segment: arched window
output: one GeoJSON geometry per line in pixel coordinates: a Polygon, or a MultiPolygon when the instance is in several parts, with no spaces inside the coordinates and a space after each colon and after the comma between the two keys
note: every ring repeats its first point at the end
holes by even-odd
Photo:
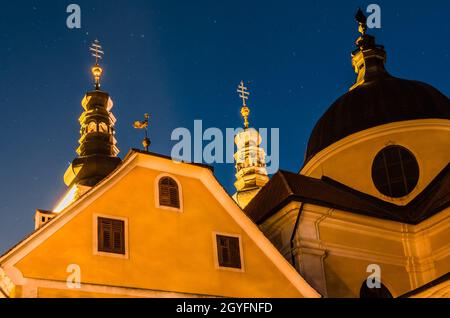
{"type": "Polygon", "coordinates": [[[102,122],[99,125],[99,132],[104,133],[108,133],[108,127],[106,123],[102,122]]]}
{"type": "Polygon", "coordinates": [[[380,281],[380,288],[369,288],[366,281],[365,280],[361,287],[360,292],[360,298],[393,298],[393,297],[389,290],[380,281]]]}
{"type": "Polygon", "coordinates": [[[97,123],[95,122],[90,122],[88,125],[87,129],[87,133],[92,133],[97,131],[97,123]]]}
{"type": "Polygon", "coordinates": [[[373,162],[372,171],[372,177],[375,187],[384,195],[395,198],[399,198],[405,196],[413,191],[418,182],[419,176],[419,167],[417,161],[412,153],[406,148],[399,146],[388,146],[380,151],[376,156],[373,162]]]}
{"type": "Polygon", "coordinates": [[[179,190],[177,182],[173,179],[169,177],[164,177],[159,180],[159,205],[162,206],[180,209],[180,197],[179,190]]]}

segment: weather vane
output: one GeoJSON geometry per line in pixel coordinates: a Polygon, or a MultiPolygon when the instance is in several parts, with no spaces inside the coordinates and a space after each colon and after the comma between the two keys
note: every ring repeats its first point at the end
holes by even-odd
{"type": "Polygon", "coordinates": [[[144,129],[145,131],[145,137],[142,143],[146,152],[148,152],[151,142],[148,136],[149,118],[150,118],[149,114],[145,114],[144,116],[144,120],[142,121],[138,121],[134,122],[133,127],[136,129],[144,129]]]}
{"type": "Polygon", "coordinates": [[[366,17],[360,7],[357,12],[355,17],[357,22],[359,23],[359,26],[358,30],[363,36],[366,34],[367,28],[367,17],[366,17]]]}
{"type": "Polygon", "coordinates": [[[241,110],[241,114],[244,119],[244,123],[245,129],[248,129],[249,125],[248,116],[249,118],[250,110],[247,105],[246,102],[249,98],[250,92],[248,92],[248,88],[244,86],[244,81],[241,81],[237,91],[239,93],[239,97],[242,99],[243,105],[242,109],[241,110]]]}
{"type": "Polygon", "coordinates": [[[101,46],[99,41],[96,39],[92,44],[90,48],[91,53],[94,58],[95,56],[95,65],[92,69],[92,73],[94,77],[95,81],[95,89],[98,90],[100,89],[100,79],[103,72],[103,70],[99,65],[99,60],[103,59],[104,53],[101,46]]]}

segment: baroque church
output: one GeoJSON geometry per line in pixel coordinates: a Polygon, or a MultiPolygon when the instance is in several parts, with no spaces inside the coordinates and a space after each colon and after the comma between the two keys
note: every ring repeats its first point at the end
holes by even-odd
{"type": "MultiPolygon", "coordinates": [[[[366,19],[361,12],[357,15],[361,35],[352,54],[352,65],[357,76],[355,84],[331,105],[317,123],[310,136],[303,166],[299,172],[279,171],[269,179],[261,137],[249,124],[250,107],[245,103],[248,93],[242,82],[239,88],[243,102],[244,129],[236,135],[236,193],[231,197],[217,180],[211,167],[198,163],[177,162],[166,156],[147,151],[151,141],[144,139],[145,150],[131,149],[122,161],[118,156],[112,97],[101,89],[102,68],[99,61],[103,52],[97,40],[91,49],[97,61],[92,69],[95,87],[83,97],[78,153],[63,177],[68,190],[52,211],[37,210],[35,214],[35,231],[0,257],[0,298],[119,297],[248,297],[255,298],[386,297],[450,297],[450,105],[448,97],[426,83],[396,78],[386,71],[386,50],[367,32],[366,19]]],[[[134,127],[148,129],[147,116],[145,122],[136,122],[134,127]]]]}

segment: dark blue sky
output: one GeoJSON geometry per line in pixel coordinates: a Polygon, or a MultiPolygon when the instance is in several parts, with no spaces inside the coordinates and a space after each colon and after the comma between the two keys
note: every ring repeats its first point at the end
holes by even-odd
{"type": "MultiPolygon", "coordinates": [[[[204,127],[237,127],[243,124],[239,114],[240,102],[235,92],[240,79],[248,81],[252,94],[250,103],[252,111],[251,122],[255,127],[280,128],[281,139],[280,152],[281,168],[297,172],[301,167],[308,137],[316,121],[332,102],[348,90],[355,78],[349,57],[358,34],[354,16],[357,7],[366,7],[371,1],[167,1],[130,0],[126,1],[83,0],[59,1],[2,1],[0,15],[0,130],[1,167],[0,172],[0,253],[33,230],[35,208],[51,209],[65,190],[62,177],[70,161],[75,157],[79,128],[77,120],[82,111],[80,102],[85,92],[91,88],[89,44],[98,36],[105,50],[103,89],[110,93],[115,103],[113,111],[118,120],[117,135],[122,157],[132,148],[140,146],[142,135],[130,125],[148,111],[152,116],[151,131],[152,151],[168,155],[174,143],[170,141],[171,131],[178,127],[192,128],[194,119],[202,119],[204,127]],[[66,26],[66,6],[71,3],[80,4],[82,11],[82,30],[69,30],[66,26]]],[[[378,43],[385,45],[388,53],[387,69],[395,76],[427,82],[449,96],[450,46],[450,1],[375,1],[382,7],[382,29],[369,32],[376,35],[378,43]]],[[[234,165],[216,165],[216,175],[229,192],[233,192],[234,165]]]]}

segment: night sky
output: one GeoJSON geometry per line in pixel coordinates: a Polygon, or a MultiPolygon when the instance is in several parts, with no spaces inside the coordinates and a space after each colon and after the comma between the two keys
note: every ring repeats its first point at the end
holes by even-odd
{"type": "MultiPolygon", "coordinates": [[[[66,189],[62,176],[75,155],[79,133],[78,118],[82,111],[80,102],[86,92],[93,88],[90,71],[93,61],[88,52],[89,44],[98,37],[105,51],[103,89],[109,92],[115,104],[113,111],[118,121],[116,126],[118,143],[122,159],[131,148],[141,148],[142,132],[132,129],[132,122],[142,118],[145,112],[151,113],[151,151],[169,155],[174,142],[170,140],[171,132],[178,127],[193,128],[194,119],[203,119],[203,127],[234,128],[243,125],[239,113],[241,105],[235,89],[241,79],[245,80],[252,93],[249,103],[252,111],[250,122],[255,127],[280,128],[280,168],[297,172],[301,168],[307,141],[314,124],[327,108],[352,85],[355,79],[350,58],[358,34],[354,15],[359,6],[365,8],[371,1],[168,1],[130,0],[126,1],[82,0],[2,1],[0,15],[0,130],[1,167],[0,172],[0,254],[34,229],[34,214],[36,209],[52,209],[66,189]],[[82,12],[82,29],[69,30],[66,26],[66,7],[71,3],[80,4],[82,12]]],[[[382,11],[382,29],[368,31],[377,36],[377,43],[385,45],[388,55],[387,69],[394,76],[428,82],[449,97],[450,45],[450,1],[378,1],[382,11]]],[[[234,168],[232,164],[215,165],[216,176],[229,192],[233,194],[234,168]]]]}

